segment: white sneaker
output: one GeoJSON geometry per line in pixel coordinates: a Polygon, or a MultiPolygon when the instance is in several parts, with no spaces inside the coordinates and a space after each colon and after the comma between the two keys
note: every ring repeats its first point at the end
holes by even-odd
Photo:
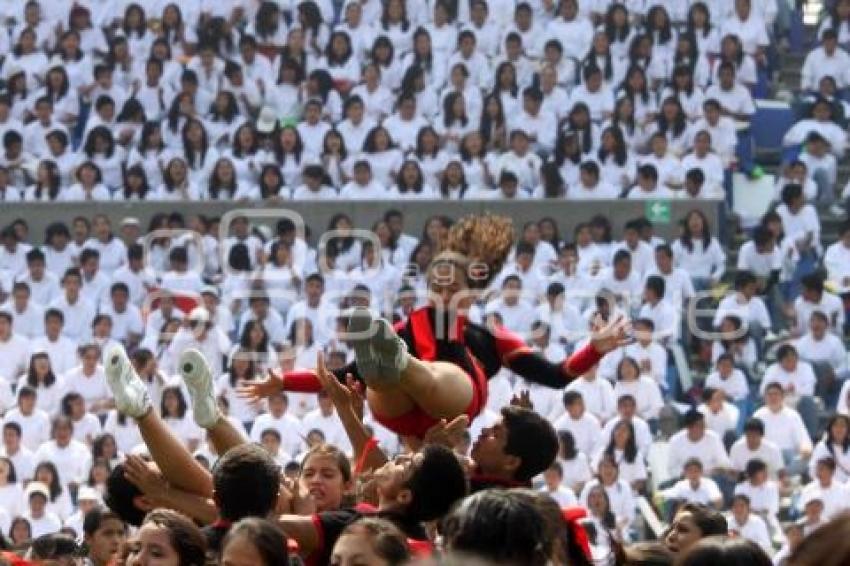
{"type": "Polygon", "coordinates": [[[107,352],[105,370],[107,381],[115,400],[117,410],[121,413],[136,419],[143,417],[152,407],[147,388],[133,368],[123,347],[116,345],[107,352]]]}
{"type": "Polygon", "coordinates": [[[840,204],[837,203],[830,206],[829,210],[832,215],[838,218],[843,218],[847,216],[846,208],[840,204]]]}
{"type": "Polygon", "coordinates": [[[201,427],[207,429],[212,428],[221,417],[215,397],[212,379],[212,374],[208,364],[200,351],[193,349],[188,349],[181,354],[178,365],[180,373],[188,389],[192,401],[194,421],[201,427]]]}

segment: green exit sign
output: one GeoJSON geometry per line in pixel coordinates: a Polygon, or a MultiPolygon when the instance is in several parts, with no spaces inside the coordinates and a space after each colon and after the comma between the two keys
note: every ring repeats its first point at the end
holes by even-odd
{"type": "Polygon", "coordinates": [[[669,201],[661,200],[649,200],[645,202],[645,215],[651,223],[668,224],[671,222],[671,207],[669,201]]]}

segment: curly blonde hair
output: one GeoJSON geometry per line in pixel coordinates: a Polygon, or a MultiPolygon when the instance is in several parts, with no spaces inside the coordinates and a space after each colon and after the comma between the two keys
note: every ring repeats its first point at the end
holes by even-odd
{"type": "Polygon", "coordinates": [[[487,267],[478,271],[479,277],[467,277],[470,287],[485,288],[501,270],[514,244],[515,233],[512,221],[509,217],[485,214],[467,216],[451,226],[441,248],[444,252],[451,252],[464,256],[471,271],[477,265],[487,267]]]}

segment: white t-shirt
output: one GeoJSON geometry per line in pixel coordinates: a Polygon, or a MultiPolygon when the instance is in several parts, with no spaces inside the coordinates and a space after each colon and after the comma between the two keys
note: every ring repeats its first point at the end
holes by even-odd
{"type": "Polygon", "coordinates": [[[574,438],[576,449],[585,454],[594,454],[602,444],[602,428],[598,419],[586,410],[579,419],[573,419],[567,412],[552,424],[557,431],[564,430],[569,431],[574,438]]]}
{"type": "Polygon", "coordinates": [[[695,458],[702,462],[705,473],[718,468],[731,469],[731,463],[721,440],[717,434],[707,429],[701,439],[695,442],[689,439],[687,430],[681,430],[671,437],[669,443],[669,450],[668,469],[672,477],[677,477],[682,474],[685,463],[690,459],[695,458]]]}
{"type": "Polygon", "coordinates": [[[761,460],[767,464],[769,473],[774,478],[777,472],[784,468],[784,461],[780,448],[773,442],[766,439],[762,439],[758,448],[752,451],[747,444],[746,438],[738,438],[730,449],[730,456],[733,467],[736,471],[745,472],[747,463],[751,460],[756,459],[761,460]]]}
{"type": "Polygon", "coordinates": [[[70,483],[83,484],[88,478],[92,461],[91,453],[86,445],[76,440],[72,439],[67,446],[61,447],[53,440],[42,443],[35,454],[37,461],[49,461],[55,464],[58,472],[60,482],[66,486],[70,483]]]}
{"type": "Polygon", "coordinates": [[[782,450],[800,451],[804,449],[811,451],[812,443],[804,424],[798,412],[786,406],[782,407],[779,411],[773,412],[769,407],[765,406],[757,410],[753,416],[762,420],[765,426],[765,438],[773,442],[782,450]]]}
{"type": "Polygon", "coordinates": [[[304,439],[306,435],[300,420],[289,414],[283,414],[280,418],[276,418],[270,413],[263,413],[255,419],[251,429],[250,436],[252,442],[260,442],[263,432],[268,429],[275,429],[281,436],[281,449],[295,457],[302,452],[305,446],[304,439]]]}
{"type": "Polygon", "coordinates": [[[672,487],[662,491],[663,496],[668,499],[680,500],[691,503],[713,506],[714,502],[722,499],[722,495],[717,485],[711,478],[704,477],[700,479],[698,486],[694,487],[688,479],[683,479],[679,481],[672,487]]]}
{"type": "Polygon", "coordinates": [[[106,381],[106,375],[103,366],[98,364],[95,368],[93,375],[85,375],[82,365],[65,372],[64,377],[66,391],[79,393],[85,401],[87,408],[89,408],[95,403],[113,398],[106,381]]]}

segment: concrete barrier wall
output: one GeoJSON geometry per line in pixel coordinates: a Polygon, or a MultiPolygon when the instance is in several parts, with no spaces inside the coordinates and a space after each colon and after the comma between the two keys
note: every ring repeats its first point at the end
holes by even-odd
{"type": "MultiPolygon", "coordinates": [[[[612,220],[615,239],[619,238],[624,222],[650,213],[646,202],[624,200],[604,201],[527,200],[514,202],[494,201],[445,202],[441,201],[360,201],[356,202],[326,201],[313,202],[291,201],[276,203],[233,203],[211,202],[179,203],[145,202],[121,203],[0,203],[0,226],[6,226],[15,219],[22,218],[29,223],[32,242],[41,243],[46,225],[59,220],[69,224],[75,216],[91,217],[97,213],[107,214],[116,227],[124,217],[132,216],[140,219],[144,230],[153,214],[179,212],[187,218],[200,214],[210,217],[221,217],[234,210],[244,209],[248,216],[256,216],[254,222],[274,225],[277,218],[298,214],[312,233],[313,241],[327,228],[330,217],[339,212],[346,212],[358,228],[368,229],[387,210],[393,208],[401,210],[406,216],[406,232],[416,235],[420,234],[426,220],[433,215],[446,215],[456,219],[466,214],[489,211],[512,217],[518,230],[523,223],[549,216],[557,221],[562,237],[569,240],[575,225],[588,220],[595,215],[603,214],[612,220]]],[[[678,236],[678,222],[690,209],[699,209],[708,217],[714,234],[723,234],[723,205],[715,202],[699,201],[662,201],[652,212],[656,213],[655,231],[660,237],[669,238],[678,236]],[[669,215],[664,211],[669,204],[669,215]]]]}

